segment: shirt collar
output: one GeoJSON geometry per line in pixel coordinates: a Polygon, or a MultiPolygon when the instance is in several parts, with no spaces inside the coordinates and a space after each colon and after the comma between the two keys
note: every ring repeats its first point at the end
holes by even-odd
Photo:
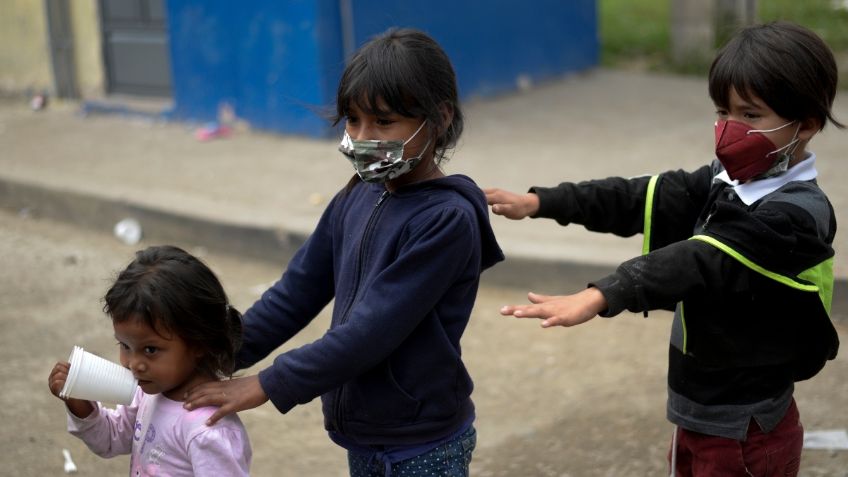
{"type": "Polygon", "coordinates": [[[798,181],[808,181],[817,178],[817,171],[815,167],[816,156],[813,152],[809,152],[807,158],[790,168],[784,173],[777,176],[751,181],[741,184],[736,180],[730,180],[727,171],[725,170],[715,176],[713,181],[722,181],[733,187],[736,194],[746,205],[750,205],[765,196],[773,192],[789,182],[798,181]]]}

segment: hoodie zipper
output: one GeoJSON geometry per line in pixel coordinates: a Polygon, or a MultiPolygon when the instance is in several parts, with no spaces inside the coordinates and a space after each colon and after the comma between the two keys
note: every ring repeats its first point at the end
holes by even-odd
{"type": "MultiPolygon", "coordinates": [[[[381,207],[390,194],[388,190],[384,190],[377,200],[366,224],[362,237],[358,254],[357,265],[359,269],[353,286],[354,294],[347,306],[339,321],[338,325],[342,325],[346,322],[352,307],[356,300],[365,271],[364,262],[366,253],[373,229],[381,212],[381,207]]],[[[343,411],[343,399],[344,384],[337,389],[335,399],[335,416],[338,433],[343,433],[343,425],[342,421],[343,411]]]]}

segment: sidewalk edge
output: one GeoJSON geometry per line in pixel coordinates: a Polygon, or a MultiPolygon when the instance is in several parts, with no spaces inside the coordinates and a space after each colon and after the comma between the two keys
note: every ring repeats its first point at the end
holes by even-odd
{"type": "MultiPolygon", "coordinates": [[[[118,200],[67,190],[61,190],[0,177],[0,207],[21,215],[54,220],[111,234],[115,223],[125,218],[135,218],[142,226],[143,240],[156,243],[169,243],[187,248],[199,246],[219,252],[252,259],[280,263],[282,267],[306,240],[307,234],[269,227],[233,224],[217,220],[200,218],[118,200]]],[[[483,273],[482,280],[485,285],[524,289],[546,294],[563,294],[575,292],[564,288],[564,276],[588,282],[611,273],[616,267],[590,263],[511,255],[507,253],[507,259],[483,273]]],[[[848,280],[837,277],[834,286],[833,319],[848,319],[848,280]]]]}

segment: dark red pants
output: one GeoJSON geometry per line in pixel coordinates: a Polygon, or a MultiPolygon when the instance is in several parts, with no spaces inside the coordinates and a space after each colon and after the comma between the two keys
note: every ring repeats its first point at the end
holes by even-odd
{"type": "MultiPolygon", "coordinates": [[[[736,477],[771,477],[798,476],[803,440],[803,428],[800,422],[798,410],[794,398],[782,421],[770,433],[764,433],[752,418],[745,442],[678,429],[677,456],[675,477],[705,477],[709,476],[736,477]]],[[[671,461],[671,451],[668,460],[671,461]]]]}

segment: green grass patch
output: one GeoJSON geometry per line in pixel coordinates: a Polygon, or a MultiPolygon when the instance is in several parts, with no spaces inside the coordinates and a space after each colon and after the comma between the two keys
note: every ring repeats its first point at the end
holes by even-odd
{"type": "Polygon", "coordinates": [[[641,64],[653,69],[668,61],[670,46],[670,0],[646,0],[637,2],[630,0],[599,0],[598,4],[600,21],[601,53],[601,63],[606,66],[627,66],[631,63],[641,64]]]}
{"type": "MultiPolygon", "coordinates": [[[[706,76],[709,64],[696,64],[676,65],[671,61],[670,28],[672,0],[598,0],[598,7],[601,44],[601,64],[608,67],[671,72],[706,76]]],[[[848,0],[758,0],[757,21],[787,20],[798,23],[814,31],[824,39],[834,52],[840,71],[840,86],[848,89],[848,0]]],[[[716,51],[721,45],[713,45],[716,51]]]]}
{"type": "Polygon", "coordinates": [[[814,31],[824,39],[833,50],[843,52],[848,50],[848,2],[843,2],[832,0],[759,0],[758,5],[758,14],[761,21],[780,20],[786,20],[798,23],[814,31]]]}

